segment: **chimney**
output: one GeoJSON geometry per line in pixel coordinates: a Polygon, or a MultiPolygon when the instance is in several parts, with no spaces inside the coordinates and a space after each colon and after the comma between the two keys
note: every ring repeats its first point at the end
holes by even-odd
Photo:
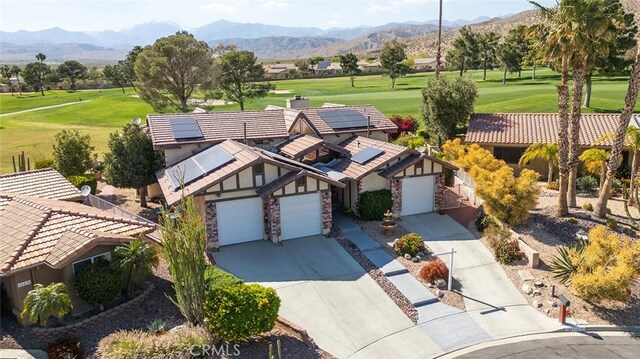
{"type": "Polygon", "coordinates": [[[247,126],[246,122],[243,122],[243,138],[245,146],[247,143],[248,145],[247,136],[247,126]]]}
{"type": "Polygon", "coordinates": [[[304,109],[309,107],[309,100],[299,95],[295,95],[293,98],[289,99],[286,100],[286,108],[291,109],[304,109]]]}

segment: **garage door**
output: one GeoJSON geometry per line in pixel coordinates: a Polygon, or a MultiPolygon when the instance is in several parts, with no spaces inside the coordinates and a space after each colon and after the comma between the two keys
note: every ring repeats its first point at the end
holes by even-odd
{"type": "Polygon", "coordinates": [[[434,176],[424,176],[418,177],[407,178],[402,180],[402,215],[409,215],[429,212],[433,211],[434,195],[434,176]]]}
{"type": "Polygon", "coordinates": [[[217,214],[219,242],[221,246],[263,239],[263,222],[264,224],[262,198],[249,198],[245,199],[217,202],[216,206],[217,214]]]}
{"type": "Polygon", "coordinates": [[[315,193],[311,194],[283,197],[280,199],[281,223],[281,230],[282,240],[321,234],[322,224],[322,209],[320,193],[315,193]]]}

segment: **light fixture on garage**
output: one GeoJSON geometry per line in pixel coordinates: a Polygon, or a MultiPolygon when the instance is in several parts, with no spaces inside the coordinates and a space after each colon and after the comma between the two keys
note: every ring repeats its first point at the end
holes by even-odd
{"type": "Polygon", "coordinates": [[[221,193],[217,192],[219,193],[216,193],[216,197],[219,198],[221,197],[221,193]]]}

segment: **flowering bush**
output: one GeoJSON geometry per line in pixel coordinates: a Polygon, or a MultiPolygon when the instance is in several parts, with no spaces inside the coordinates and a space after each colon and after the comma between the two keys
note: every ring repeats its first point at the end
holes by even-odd
{"type": "Polygon", "coordinates": [[[398,132],[395,134],[390,134],[390,139],[394,140],[398,137],[403,134],[411,133],[415,133],[419,128],[419,124],[416,119],[411,116],[407,116],[403,118],[402,116],[398,115],[394,115],[389,118],[398,128],[398,132]]]}
{"type": "Polygon", "coordinates": [[[428,262],[421,268],[420,273],[420,277],[430,283],[434,283],[438,279],[448,280],[449,271],[446,265],[441,259],[435,259],[428,262]]]}
{"type": "Polygon", "coordinates": [[[410,233],[405,235],[399,239],[394,243],[394,248],[397,254],[401,256],[408,254],[413,257],[419,252],[423,252],[425,249],[423,238],[419,235],[414,233],[410,233]]]}

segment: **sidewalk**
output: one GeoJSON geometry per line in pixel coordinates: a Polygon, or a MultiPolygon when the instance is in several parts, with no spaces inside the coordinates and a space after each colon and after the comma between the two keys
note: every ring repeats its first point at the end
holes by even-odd
{"type": "Polygon", "coordinates": [[[403,265],[386,252],[382,246],[362,231],[360,227],[350,219],[337,213],[334,217],[334,224],[341,229],[342,233],[358,247],[365,256],[378,266],[388,279],[416,308],[419,315],[417,327],[427,335],[443,352],[447,352],[490,340],[492,339],[468,314],[438,301],[428,289],[407,271],[403,265]]]}

